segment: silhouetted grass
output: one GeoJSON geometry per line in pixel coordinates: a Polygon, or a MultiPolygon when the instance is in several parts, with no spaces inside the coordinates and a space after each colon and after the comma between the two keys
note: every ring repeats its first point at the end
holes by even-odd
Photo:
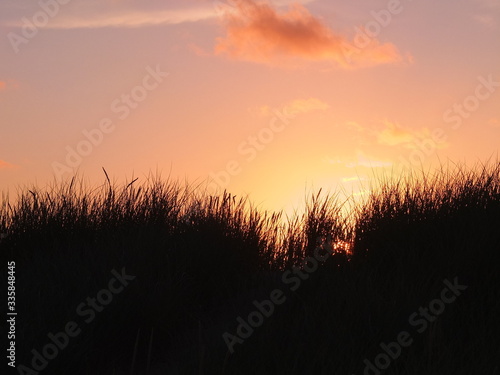
{"type": "Polygon", "coordinates": [[[354,207],[349,218],[342,214],[343,202],[336,196],[312,195],[302,216],[285,219],[281,213],[258,212],[246,199],[239,199],[226,192],[214,197],[188,186],[154,177],[143,183],[136,180],[118,187],[108,179],[99,188],[90,188],[77,178],[45,190],[33,188],[22,191],[15,204],[4,199],[0,206],[0,232],[8,235],[0,241],[3,274],[7,260],[16,260],[16,305],[19,315],[16,335],[18,362],[30,366],[32,348],[39,350],[49,342],[47,334],[61,331],[69,320],[78,321],[82,331],[41,373],[90,374],[137,373],[174,374],[363,374],[365,357],[371,361],[381,352],[380,343],[394,341],[401,330],[412,331],[407,318],[441,294],[445,279],[469,286],[422,334],[413,332],[414,342],[382,373],[391,374],[499,374],[500,300],[499,286],[500,217],[500,166],[499,162],[470,170],[460,167],[378,181],[363,204],[354,207]],[[222,336],[225,332],[236,333],[238,315],[245,319],[255,308],[252,302],[268,299],[273,289],[282,290],[287,300],[230,354],[222,336]],[[137,277],[86,325],[76,313],[76,306],[108,286],[112,269],[122,270],[137,277]],[[334,253],[314,271],[308,273],[304,260],[313,258],[318,245],[334,253]],[[283,276],[295,268],[308,274],[293,291],[283,276]]]}

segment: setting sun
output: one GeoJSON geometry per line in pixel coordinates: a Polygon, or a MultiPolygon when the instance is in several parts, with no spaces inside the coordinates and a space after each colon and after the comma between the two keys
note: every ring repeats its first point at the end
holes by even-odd
{"type": "Polygon", "coordinates": [[[17,374],[245,374],[388,374],[498,374],[499,300],[498,254],[500,219],[500,0],[431,1],[393,0],[1,0],[0,11],[0,255],[7,285],[7,365],[17,374]]]}

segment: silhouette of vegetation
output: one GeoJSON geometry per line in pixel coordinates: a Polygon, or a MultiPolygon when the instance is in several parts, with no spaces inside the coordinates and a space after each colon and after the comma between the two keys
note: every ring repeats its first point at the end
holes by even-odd
{"type": "Polygon", "coordinates": [[[382,351],[380,343],[394,341],[400,331],[411,331],[414,342],[380,374],[499,374],[500,300],[500,163],[496,162],[468,170],[463,167],[443,168],[435,173],[409,174],[398,179],[380,179],[364,202],[352,207],[349,218],[343,212],[343,201],[336,196],[316,194],[310,198],[304,215],[285,219],[282,213],[260,212],[247,201],[225,192],[215,197],[176,182],[152,178],[142,184],[136,179],[124,186],[115,186],[108,177],[102,187],[90,188],[79,178],[44,189],[24,189],[12,205],[5,197],[0,206],[0,253],[4,271],[8,260],[16,261],[16,308],[19,314],[16,331],[17,364],[31,365],[32,349],[41,350],[49,341],[47,334],[62,331],[68,321],[78,321],[82,332],[49,363],[44,374],[363,374],[365,358],[371,361],[382,351]],[[231,353],[223,339],[224,332],[236,333],[238,316],[245,318],[256,308],[251,302],[266,300],[274,289],[282,290],[287,299],[231,353]],[[468,288],[419,335],[408,322],[408,316],[438,297],[446,280],[456,279],[468,288]],[[108,285],[112,268],[137,277],[87,325],[76,313],[76,307],[108,285]],[[284,272],[304,269],[304,258],[313,257],[319,245],[333,253],[293,291],[284,281],[284,272]]]}

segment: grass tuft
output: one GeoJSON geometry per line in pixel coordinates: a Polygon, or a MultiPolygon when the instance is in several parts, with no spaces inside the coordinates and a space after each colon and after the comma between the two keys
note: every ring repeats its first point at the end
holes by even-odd
{"type": "Polygon", "coordinates": [[[304,214],[285,219],[282,213],[260,212],[245,198],[238,198],[226,191],[219,195],[209,195],[194,187],[152,176],[143,182],[136,178],[118,187],[103,168],[106,181],[99,187],[89,187],[78,177],[43,190],[33,187],[21,191],[14,204],[4,194],[0,203],[0,254],[3,261],[16,260],[16,308],[25,319],[18,324],[16,334],[18,363],[31,364],[32,348],[40,351],[49,340],[46,334],[63,330],[67,321],[77,321],[82,331],[47,367],[46,373],[101,374],[213,373],[246,374],[363,373],[364,359],[372,360],[381,352],[380,343],[394,341],[400,331],[411,331],[414,341],[384,373],[389,374],[477,373],[492,374],[498,372],[500,295],[499,291],[500,211],[500,162],[468,168],[461,166],[441,168],[437,171],[380,179],[371,187],[369,196],[346,215],[345,204],[337,195],[315,194],[308,200],[304,214]],[[287,300],[230,354],[221,335],[226,332],[236,333],[239,316],[245,319],[255,308],[252,301],[263,301],[274,289],[282,290],[287,300]],[[456,278],[469,288],[420,334],[408,322],[409,315],[439,296],[445,281],[456,278]],[[86,325],[75,308],[108,285],[112,270],[124,268],[137,277],[86,325]],[[319,246],[333,254],[313,272],[306,271],[319,246]],[[286,275],[297,277],[299,271],[307,275],[292,289],[286,275]]]}

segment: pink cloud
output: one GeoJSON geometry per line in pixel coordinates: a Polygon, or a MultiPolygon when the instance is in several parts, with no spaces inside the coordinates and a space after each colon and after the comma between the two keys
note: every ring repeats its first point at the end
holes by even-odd
{"type": "Polygon", "coordinates": [[[291,5],[286,12],[280,13],[268,4],[249,0],[240,0],[235,3],[234,10],[223,15],[223,24],[225,28],[226,35],[217,39],[214,53],[228,56],[235,59],[275,65],[291,58],[298,58],[311,61],[330,61],[344,67],[354,67],[399,62],[403,60],[397,48],[392,43],[381,43],[375,38],[370,38],[370,42],[362,48],[355,48],[355,43],[344,36],[331,30],[322,20],[314,16],[300,4],[291,5]]]}
{"type": "Polygon", "coordinates": [[[4,161],[0,159],[0,169],[5,168],[9,168],[13,167],[13,165],[4,161]]]}

